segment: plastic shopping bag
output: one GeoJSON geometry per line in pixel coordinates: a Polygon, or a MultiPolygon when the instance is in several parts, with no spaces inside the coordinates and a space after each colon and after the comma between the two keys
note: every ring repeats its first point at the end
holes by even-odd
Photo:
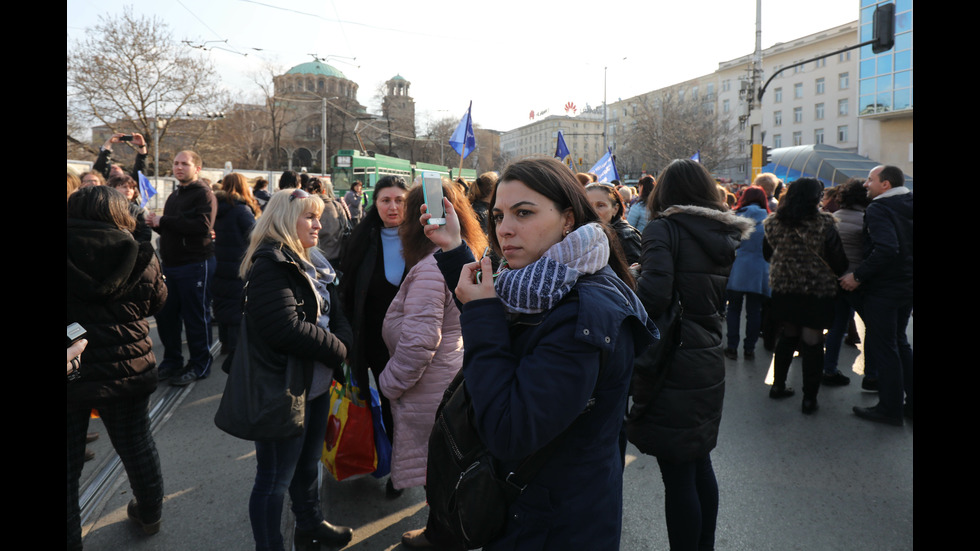
{"type": "Polygon", "coordinates": [[[345,385],[333,380],[330,392],[330,413],[322,457],[322,461],[336,480],[340,481],[356,475],[362,475],[374,472],[377,467],[377,459],[371,410],[369,406],[359,399],[356,385],[352,385],[352,380],[348,371],[345,385]]]}
{"type": "Polygon", "coordinates": [[[374,387],[370,388],[371,396],[371,412],[373,420],[374,437],[374,441],[377,457],[377,469],[371,474],[376,478],[380,479],[390,474],[392,449],[392,444],[388,437],[386,429],[391,430],[389,427],[385,427],[382,413],[380,397],[377,390],[374,387]]]}

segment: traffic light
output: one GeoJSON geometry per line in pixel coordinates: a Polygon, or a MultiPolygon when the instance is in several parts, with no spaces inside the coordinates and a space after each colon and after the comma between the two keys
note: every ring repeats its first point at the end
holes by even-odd
{"type": "Polygon", "coordinates": [[[772,150],[767,146],[763,145],[761,154],[762,162],[762,166],[766,166],[772,162],[772,150]]]}
{"type": "Polygon", "coordinates": [[[895,5],[892,3],[877,6],[873,15],[873,36],[872,51],[876,54],[884,52],[891,49],[894,45],[895,23],[895,5]]]}

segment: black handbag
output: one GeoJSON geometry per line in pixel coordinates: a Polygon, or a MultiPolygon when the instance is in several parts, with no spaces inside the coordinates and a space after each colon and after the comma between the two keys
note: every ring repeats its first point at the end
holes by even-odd
{"type": "MultiPolygon", "coordinates": [[[[242,318],[239,338],[226,384],[214,421],[217,427],[230,435],[246,440],[274,440],[299,436],[303,433],[306,395],[303,366],[298,359],[289,355],[285,367],[271,364],[254,354],[248,342],[248,317],[246,311],[242,318]]],[[[247,282],[244,293],[247,306],[247,282]]]]}
{"type": "MultiPolygon", "coordinates": [[[[469,549],[481,548],[499,537],[506,527],[508,508],[523,492],[527,485],[554,454],[569,429],[565,430],[542,448],[529,456],[511,473],[502,473],[500,462],[491,454],[477,432],[471,399],[465,387],[464,375],[462,369],[449,386],[437,411],[435,423],[429,439],[428,453],[426,495],[430,508],[430,520],[441,526],[442,532],[453,537],[459,545],[469,549]]],[[[588,413],[595,406],[595,391],[580,416],[588,413]]],[[[603,350],[600,361],[600,375],[607,360],[608,352],[603,350]]]]}

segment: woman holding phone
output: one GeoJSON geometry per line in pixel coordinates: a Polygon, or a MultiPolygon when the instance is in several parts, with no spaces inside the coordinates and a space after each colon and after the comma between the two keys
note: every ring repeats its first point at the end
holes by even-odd
{"type": "MultiPolygon", "coordinates": [[[[618,549],[622,517],[622,480],[625,443],[622,426],[633,359],[652,339],[654,329],[632,288],[633,280],[622,256],[609,244],[617,236],[600,222],[582,187],[565,165],[554,159],[533,159],[515,162],[503,172],[493,195],[490,222],[490,243],[505,260],[493,278],[489,256],[478,262],[462,238],[454,206],[446,200],[446,225],[428,225],[429,213],[420,217],[426,235],[441,249],[435,255],[438,266],[461,306],[461,325],[466,354],[463,364],[465,388],[471,396],[478,433],[505,470],[513,470],[519,462],[561,435],[555,452],[509,508],[504,534],[483,549],[618,549]],[[584,411],[592,398],[595,406],[584,411]]],[[[423,541],[438,547],[455,547],[430,523],[423,541]]]]}

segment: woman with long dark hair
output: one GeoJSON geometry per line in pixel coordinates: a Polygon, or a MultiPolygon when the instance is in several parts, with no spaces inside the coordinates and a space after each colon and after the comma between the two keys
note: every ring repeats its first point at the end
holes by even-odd
{"type": "Polygon", "coordinates": [[[159,532],[162,520],[163,484],[159,458],[150,429],[149,398],[159,382],[147,318],[161,309],[167,297],[167,288],[152,245],[135,241],[131,232],[135,226],[125,196],[110,187],[91,186],[80,189],[67,198],[67,324],[78,322],[86,329],[88,343],[75,376],[70,376],[67,388],[68,549],[82,549],[79,503],[79,479],[84,461],[86,435],[91,411],[96,408],[127,473],[133,496],[127,508],[128,517],[147,535],[159,532]]]}
{"type": "MultiPolygon", "coordinates": [[[[466,353],[463,363],[465,387],[471,397],[477,433],[502,466],[500,472],[513,471],[522,460],[561,435],[554,453],[510,506],[504,533],[482,549],[618,549],[622,518],[622,479],[625,443],[621,432],[634,354],[644,349],[651,339],[652,326],[632,289],[633,279],[623,258],[609,245],[615,234],[599,220],[580,184],[566,166],[554,159],[532,159],[515,162],[503,171],[493,196],[490,223],[490,242],[505,260],[495,277],[487,255],[478,262],[462,238],[453,204],[446,200],[447,222],[444,226],[425,225],[425,234],[442,250],[435,253],[440,270],[461,305],[461,323],[466,353]],[[591,397],[595,399],[593,409],[583,413],[591,397]]],[[[457,547],[425,529],[426,543],[441,548],[457,547]]],[[[426,224],[431,215],[423,213],[420,222],[426,224]]]]}
{"type": "Polygon", "coordinates": [[[751,219],[755,224],[754,230],[747,240],[742,241],[736,252],[736,257],[732,267],[727,286],[727,346],[724,354],[730,359],[737,359],[737,352],[743,304],[745,304],[746,330],[743,346],[745,360],[754,360],[754,350],[759,337],[762,324],[762,308],[763,300],[770,296],[769,277],[769,265],[763,256],[762,249],[764,233],[762,223],[770,214],[765,190],[758,186],[749,186],[743,191],[735,210],[736,215],[751,219]]]}
{"type": "Polygon", "coordinates": [[[791,183],[781,199],[776,213],[764,221],[765,237],[763,249],[765,258],[770,261],[770,284],[772,291],[772,317],[782,325],[774,353],[773,382],[770,392],[770,398],[778,399],[792,396],[795,392],[785,384],[794,353],[799,351],[802,360],[803,392],[802,413],[812,415],[818,408],[817,398],[823,367],[823,331],[833,323],[835,299],[838,291],[837,278],[843,274],[848,264],[833,216],[818,210],[824,187],[822,183],[812,178],[801,178],[791,183]]]}
{"type": "Polygon", "coordinates": [[[322,199],[299,189],[277,191],[271,198],[251,234],[249,245],[241,264],[240,275],[246,282],[244,319],[246,324],[250,361],[261,365],[257,368],[285,373],[289,362],[299,361],[304,374],[304,414],[303,431],[299,436],[255,441],[257,472],[249,502],[249,515],[257,551],[283,551],[284,545],[280,529],[284,495],[288,488],[296,521],[294,541],[303,546],[314,544],[342,547],[350,541],[353,530],[326,522],[319,507],[318,468],[328,421],[330,400],[329,390],[335,369],[341,366],[352,340],[352,333],[335,291],[336,272],[317,250],[319,219],[323,206],[322,199]]]}
{"type": "MultiPolygon", "coordinates": [[[[368,371],[374,374],[376,384],[390,358],[387,348],[379,345],[377,339],[380,334],[386,313],[407,272],[398,230],[405,218],[404,202],[408,186],[401,176],[385,176],[378,181],[374,188],[372,206],[352,233],[341,267],[342,276],[340,287],[341,299],[352,322],[354,342],[348,356],[353,375],[365,394],[368,388],[368,371]]],[[[381,402],[384,425],[389,431],[393,424],[390,401],[382,395],[381,402]]],[[[390,478],[385,489],[388,497],[397,497],[401,492],[395,489],[390,478]]]]}
{"type": "Polygon", "coordinates": [[[656,456],[665,486],[665,512],[671,550],[713,549],[718,505],[718,487],[709,455],[717,441],[724,397],[725,365],[722,344],[722,330],[726,301],[726,286],[738,244],[752,232],[753,221],[735,215],[720,198],[715,182],[701,164],[691,160],[674,160],[662,171],[647,205],[651,219],[643,233],[643,250],[637,292],[649,315],[656,320],[669,308],[676,291],[682,305],[678,345],[666,362],[662,384],[637,372],[633,379],[633,405],[626,424],[629,437],[641,452],[656,456]]]}

